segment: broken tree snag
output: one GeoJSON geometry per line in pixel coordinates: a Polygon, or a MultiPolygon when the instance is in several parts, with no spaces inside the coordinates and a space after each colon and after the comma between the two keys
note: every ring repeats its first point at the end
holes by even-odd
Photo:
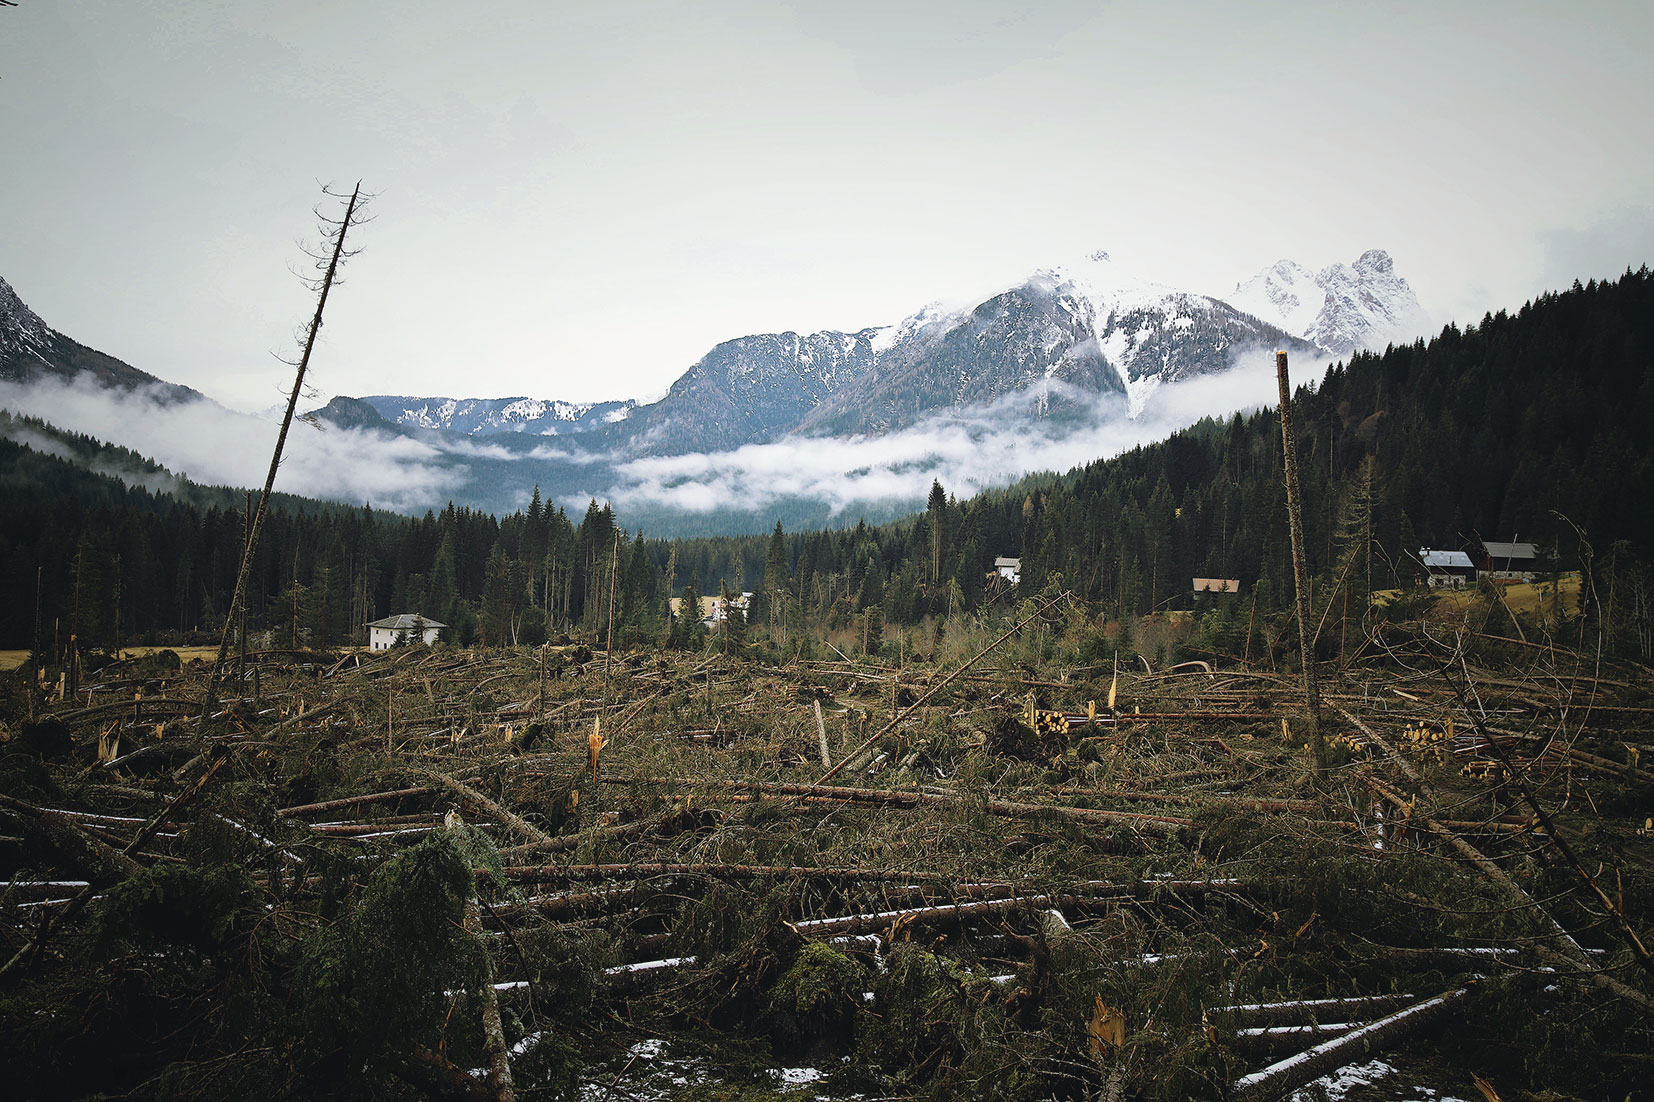
{"type": "Polygon", "coordinates": [[[1327,1041],[1237,1080],[1233,1088],[1234,1098],[1253,1100],[1278,1097],[1336,1068],[1383,1051],[1409,1034],[1423,1027],[1468,994],[1469,988],[1463,987],[1448,991],[1363,1026],[1336,1039],[1327,1041]]]}
{"type": "Polygon", "coordinates": [[[819,698],[813,701],[815,722],[818,736],[820,759],[823,768],[828,770],[832,768],[827,735],[819,698]]]}
{"type": "Polygon", "coordinates": [[[1310,738],[1318,781],[1324,781],[1327,767],[1325,746],[1320,725],[1320,703],[1309,622],[1311,617],[1308,570],[1305,550],[1295,442],[1291,413],[1291,392],[1288,371],[1288,357],[1286,351],[1277,351],[1276,359],[1283,444],[1283,460],[1294,571],[1297,616],[1305,693],[1310,725],[1310,738]]]}

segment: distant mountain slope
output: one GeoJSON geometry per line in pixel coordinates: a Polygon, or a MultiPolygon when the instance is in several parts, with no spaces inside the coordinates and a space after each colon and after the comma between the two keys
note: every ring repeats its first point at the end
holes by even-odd
{"type": "Polygon", "coordinates": [[[168,383],[112,357],[82,345],[50,327],[22,301],[4,278],[0,278],[0,379],[26,383],[44,375],[70,379],[82,374],[90,375],[99,385],[127,389],[149,386],[158,401],[187,401],[204,397],[190,388],[168,383]]]}
{"type": "Polygon", "coordinates": [[[577,403],[522,397],[490,398],[463,398],[372,395],[361,398],[390,422],[422,428],[444,429],[475,436],[509,432],[543,435],[558,435],[579,432],[625,419],[637,404],[631,400],[577,403]]]}
{"type": "Polygon", "coordinates": [[[629,419],[592,436],[627,445],[632,453],[657,455],[720,450],[773,440],[799,427],[814,409],[840,393],[852,392],[873,373],[877,360],[872,329],[853,333],[826,331],[805,335],[791,332],[745,336],[719,344],[674,383],[662,401],[637,408],[629,419]]]}

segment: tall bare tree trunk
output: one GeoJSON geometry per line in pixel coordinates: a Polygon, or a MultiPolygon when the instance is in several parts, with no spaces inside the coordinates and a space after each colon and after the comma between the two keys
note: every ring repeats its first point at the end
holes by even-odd
{"type": "Polygon", "coordinates": [[[217,654],[204,696],[201,717],[204,724],[216,702],[216,691],[237,622],[243,611],[252,562],[263,523],[268,511],[274,483],[319,330],[322,324],[323,313],[341,261],[347,256],[344,249],[347,233],[354,221],[361,193],[359,181],[349,198],[344,215],[331,231],[324,230],[324,236],[332,235],[333,248],[318,288],[318,302],[309,326],[287,406],[281,423],[264,486],[248,532],[236,583],[217,654]]]}
{"type": "Polygon", "coordinates": [[[1294,573],[1302,666],[1310,728],[1310,740],[1318,779],[1324,780],[1326,771],[1326,752],[1320,724],[1320,700],[1312,650],[1313,640],[1309,621],[1311,616],[1308,572],[1304,542],[1296,449],[1290,408],[1291,392],[1288,371],[1288,354],[1279,350],[1276,357],[1283,442],[1283,455],[1294,573]]]}

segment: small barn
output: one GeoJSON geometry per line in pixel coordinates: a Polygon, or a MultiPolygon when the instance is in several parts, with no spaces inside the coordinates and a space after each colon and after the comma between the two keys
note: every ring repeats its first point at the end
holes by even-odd
{"type": "Polygon", "coordinates": [[[1530,542],[1509,542],[1483,541],[1479,564],[1479,570],[1495,580],[1531,581],[1541,568],[1537,546],[1530,542]]]}
{"type": "Polygon", "coordinates": [[[1467,552],[1420,548],[1419,559],[1427,573],[1427,584],[1431,587],[1462,588],[1475,582],[1476,568],[1467,552]]]}
{"type": "Polygon", "coordinates": [[[1020,583],[1020,557],[1006,557],[1000,556],[994,560],[994,571],[1001,577],[1013,584],[1020,583]]]}
{"type": "Polygon", "coordinates": [[[372,651],[388,650],[399,642],[433,644],[437,643],[440,633],[447,625],[415,613],[405,613],[384,618],[368,624],[369,636],[368,645],[372,651]]]}
{"type": "Polygon", "coordinates": [[[1220,593],[1239,594],[1241,584],[1239,579],[1211,578],[1203,578],[1195,577],[1192,586],[1194,594],[1206,593],[1220,593]]]}

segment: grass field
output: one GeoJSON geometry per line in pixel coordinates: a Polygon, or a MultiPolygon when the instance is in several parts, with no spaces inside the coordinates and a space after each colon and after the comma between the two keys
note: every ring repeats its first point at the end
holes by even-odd
{"type": "MultiPolygon", "coordinates": [[[[139,657],[169,649],[174,651],[182,661],[187,662],[196,659],[211,661],[216,657],[217,648],[213,646],[159,647],[148,646],[122,648],[120,658],[139,657]]],[[[16,670],[27,660],[30,652],[26,650],[0,650],[0,672],[16,670]]]]}
{"type": "MultiPolygon", "coordinates": [[[[1559,586],[1564,616],[1578,615],[1581,580],[1577,572],[1562,574],[1557,582],[1520,583],[1497,586],[1506,604],[1513,612],[1526,615],[1551,615],[1559,586]]],[[[1470,607],[1480,596],[1476,587],[1462,589],[1436,589],[1429,592],[1440,597],[1435,607],[1438,612],[1456,612],[1470,607]]],[[[1389,604],[1400,595],[1399,589],[1374,592],[1374,604],[1389,604]]]]}

